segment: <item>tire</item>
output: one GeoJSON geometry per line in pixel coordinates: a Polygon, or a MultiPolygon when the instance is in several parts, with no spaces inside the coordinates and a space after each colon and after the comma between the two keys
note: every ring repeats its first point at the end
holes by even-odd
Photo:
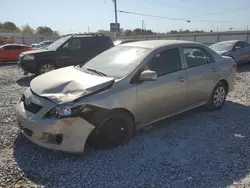
{"type": "Polygon", "coordinates": [[[228,89],[225,83],[221,82],[219,82],[215,87],[213,91],[210,96],[208,103],[206,104],[206,108],[210,110],[216,110],[221,108],[225,102],[226,97],[228,90],[228,89]]]}
{"type": "Polygon", "coordinates": [[[95,119],[97,123],[95,128],[91,134],[88,140],[88,144],[92,147],[96,149],[111,149],[125,144],[129,142],[130,140],[134,135],[135,130],[134,123],[133,119],[130,114],[123,110],[116,110],[110,112],[103,116],[104,117],[93,116],[95,119]]]}
{"type": "Polygon", "coordinates": [[[49,63],[42,63],[38,66],[37,75],[40,75],[45,73],[56,69],[56,67],[53,63],[47,62],[49,63]],[[47,72],[46,70],[47,67],[47,72]]]}

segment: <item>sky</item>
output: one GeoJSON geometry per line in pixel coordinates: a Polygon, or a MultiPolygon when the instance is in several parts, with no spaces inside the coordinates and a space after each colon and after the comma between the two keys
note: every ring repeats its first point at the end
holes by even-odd
{"type": "MultiPolygon", "coordinates": [[[[190,20],[190,23],[183,20],[172,20],[141,16],[130,14],[118,13],[118,21],[123,29],[129,29],[142,28],[142,19],[144,21],[146,29],[150,29],[155,32],[166,32],[172,30],[187,29],[194,30],[198,29],[219,31],[234,28],[231,30],[243,30],[250,29],[250,0],[163,0],[117,0],[117,9],[127,11],[165,17],[178,18],[190,20]]],[[[41,26],[50,26],[53,30],[57,30],[62,34],[80,32],[87,32],[89,27],[90,32],[95,32],[99,30],[109,30],[111,22],[115,21],[114,5],[112,0],[52,0],[44,0],[40,1],[34,0],[0,0],[0,22],[11,21],[20,27],[27,24],[34,28],[41,26]]]]}

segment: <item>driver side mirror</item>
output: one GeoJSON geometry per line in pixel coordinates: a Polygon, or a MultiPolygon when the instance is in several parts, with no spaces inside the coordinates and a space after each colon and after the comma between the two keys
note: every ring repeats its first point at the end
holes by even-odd
{"type": "Polygon", "coordinates": [[[154,71],[148,70],[146,70],[142,72],[139,78],[140,81],[156,81],[158,77],[156,72],[154,71]]]}

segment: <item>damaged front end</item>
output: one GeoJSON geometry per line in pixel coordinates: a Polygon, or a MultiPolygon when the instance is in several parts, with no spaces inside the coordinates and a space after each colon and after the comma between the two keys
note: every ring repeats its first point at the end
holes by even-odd
{"type": "Polygon", "coordinates": [[[105,112],[106,110],[92,105],[84,104],[76,106],[76,107],[69,103],[65,104],[57,104],[52,101],[47,99],[44,97],[39,96],[32,92],[30,88],[28,88],[21,99],[18,103],[16,107],[16,112],[18,124],[20,128],[22,133],[29,139],[33,142],[43,147],[54,150],[58,150],[73,153],[84,153],[85,143],[89,136],[95,127],[94,116],[98,112],[105,112]],[[36,107],[36,110],[33,108],[36,107]]]}
{"type": "Polygon", "coordinates": [[[56,70],[37,77],[31,81],[31,87],[26,90],[22,98],[18,103],[16,109],[17,119],[23,134],[31,140],[39,145],[47,148],[69,152],[78,153],[84,151],[85,143],[92,131],[96,125],[96,117],[106,113],[108,110],[91,103],[86,102],[85,98],[102,93],[106,91],[114,84],[114,78],[102,77],[84,73],[72,67],[69,67],[56,70]],[[70,74],[69,78],[64,75],[70,74]]]}

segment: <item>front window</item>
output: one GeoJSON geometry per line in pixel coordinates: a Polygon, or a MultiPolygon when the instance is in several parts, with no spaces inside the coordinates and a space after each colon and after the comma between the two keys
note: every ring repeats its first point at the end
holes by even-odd
{"type": "Polygon", "coordinates": [[[133,47],[121,46],[116,46],[104,52],[97,56],[92,59],[82,67],[82,71],[86,71],[89,69],[93,69],[101,72],[105,74],[110,77],[121,78],[128,74],[131,70],[137,66],[149,52],[151,50],[144,48],[133,47]]]}
{"type": "Polygon", "coordinates": [[[147,65],[145,68],[156,72],[158,76],[158,77],[175,72],[179,71],[182,69],[181,58],[180,53],[178,48],[175,48],[171,49],[165,50],[159,53],[151,59],[151,60],[147,65]]]}
{"type": "Polygon", "coordinates": [[[62,47],[62,49],[67,49],[73,51],[79,51],[81,48],[81,40],[78,38],[72,38],[71,40],[67,40],[69,41],[65,43],[62,47]]]}
{"type": "Polygon", "coordinates": [[[56,50],[64,43],[72,36],[64,36],[66,37],[62,37],[58,39],[47,47],[48,50],[56,50]]]}
{"type": "Polygon", "coordinates": [[[210,48],[216,51],[230,51],[233,47],[234,43],[232,42],[223,42],[221,43],[217,43],[210,46],[210,48]]]}

